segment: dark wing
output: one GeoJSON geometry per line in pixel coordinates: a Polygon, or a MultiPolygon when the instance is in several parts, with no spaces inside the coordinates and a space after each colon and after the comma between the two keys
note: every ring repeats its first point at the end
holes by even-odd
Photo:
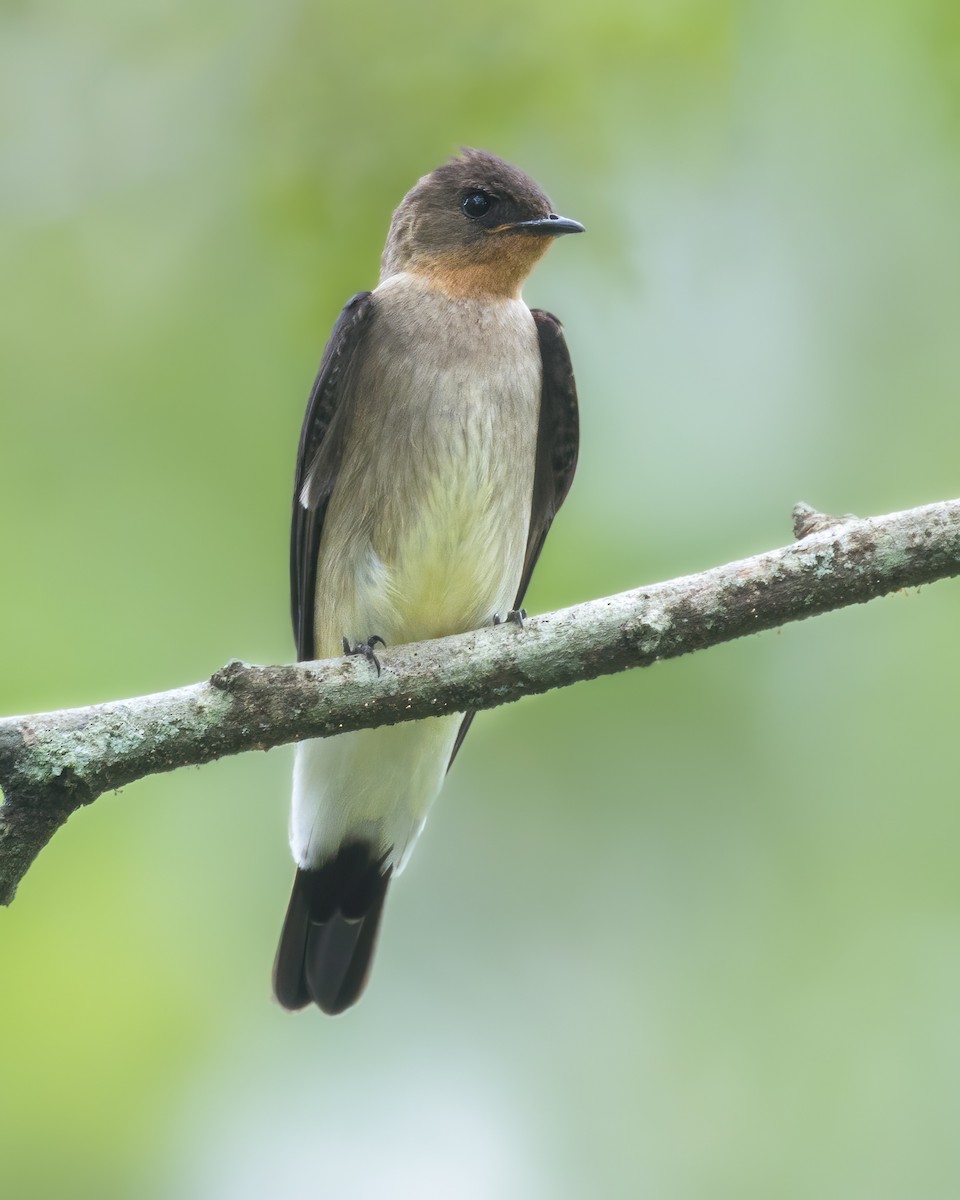
{"type": "MultiPolygon", "coordinates": [[[[579,423],[576,387],[570,358],[559,319],[544,310],[534,309],[532,313],[537,327],[542,363],[542,385],[531,515],[523,569],[514,608],[520,608],[552,521],[570,489],[576,468],[579,445],[579,423]]],[[[464,717],[450,758],[449,769],[464,739],[475,714],[469,711],[464,717]]]]}
{"type": "Polygon", "coordinates": [[[291,609],[298,659],[304,661],[314,658],[314,618],[317,561],[326,509],[339,470],[347,424],[345,408],[341,403],[359,357],[359,350],[375,308],[369,291],[354,296],[343,309],[328,340],[306,410],[297,457],[291,533],[291,609]],[[310,507],[305,509],[300,496],[309,475],[310,479],[310,507]]]}
{"type": "Polygon", "coordinates": [[[575,473],[579,447],[579,424],[577,394],[571,361],[559,319],[546,311],[534,309],[532,313],[537,326],[543,370],[541,401],[531,515],[523,571],[514,606],[517,610],[521,605],[551,524],[568,493],[575,473]]]}

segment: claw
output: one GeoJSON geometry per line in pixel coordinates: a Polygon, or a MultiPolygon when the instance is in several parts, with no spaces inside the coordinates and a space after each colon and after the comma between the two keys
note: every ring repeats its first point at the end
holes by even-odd
{"type": "Polygon", "coordinates": [[[346,637],[342,638],[343,653],[347,656],[361,655],[374,665],[378,676],[381,672],[381,665],[374,651],[374,646],[378,644],[386,646],[384,639],[378,635],[373,635],[365,642],[358,642],[351,648],[350,642],[346,637]]]}
{"type": "Polygon", "coordinates": [[[507,613],[505,618],[499,613],[494,613],[492,619],[492,625],[498,626],[504,623],[515,623],[522,629],[527,616],[526,610],[522,608],[521,609],[511,610],[507,613]]]}

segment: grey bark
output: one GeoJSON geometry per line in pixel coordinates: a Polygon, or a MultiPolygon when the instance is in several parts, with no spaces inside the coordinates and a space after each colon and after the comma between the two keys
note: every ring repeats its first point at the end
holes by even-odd
{"type": "Polygon", "coordinates": [[[532,694],[694,651],[913,586],[960,574],[960,499],[870,519],[828,518],[801,504],[793,514],[797,543],[703,572],[581,604],[527,620],[523,629],[510,624],[439,640],[378,651],[383,670],[379,677],[367,660],[354,658],[265,668],[232,661],[206,681],[167,692],[78,709],[0,719],[0,903],[8,904],[33,860],[71,813],[100,796],[145,776],[245,751],[433,715],[493,707],[532,694]]]}

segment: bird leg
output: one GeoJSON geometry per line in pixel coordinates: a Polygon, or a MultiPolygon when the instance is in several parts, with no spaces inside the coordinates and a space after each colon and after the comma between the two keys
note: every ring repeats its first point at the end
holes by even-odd
{"type": "Polygon", "coordinates": [[[358,642],[351,648],[350,642],[346,637],[342,638],[343,653],[348,656],[362,655],[375,666],[378,677],[381,672],[381,665],[374,651],[374,646],[378,643],[386,647],[384,639],[377,635],[373,635],[364,642],[358,642]]]}

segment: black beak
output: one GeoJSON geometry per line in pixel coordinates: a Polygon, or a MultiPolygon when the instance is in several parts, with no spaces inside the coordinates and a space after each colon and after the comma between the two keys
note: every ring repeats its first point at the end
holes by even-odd
{"type": "Polygon", "coordinates": [[[513,223],[501,227],[496,231],[505,230],[518,230],[546,236],[560,236],[566,234],[585,232],[585,228],[582,224],[574,220],[551,213],[545,217],[513,223]]]}

